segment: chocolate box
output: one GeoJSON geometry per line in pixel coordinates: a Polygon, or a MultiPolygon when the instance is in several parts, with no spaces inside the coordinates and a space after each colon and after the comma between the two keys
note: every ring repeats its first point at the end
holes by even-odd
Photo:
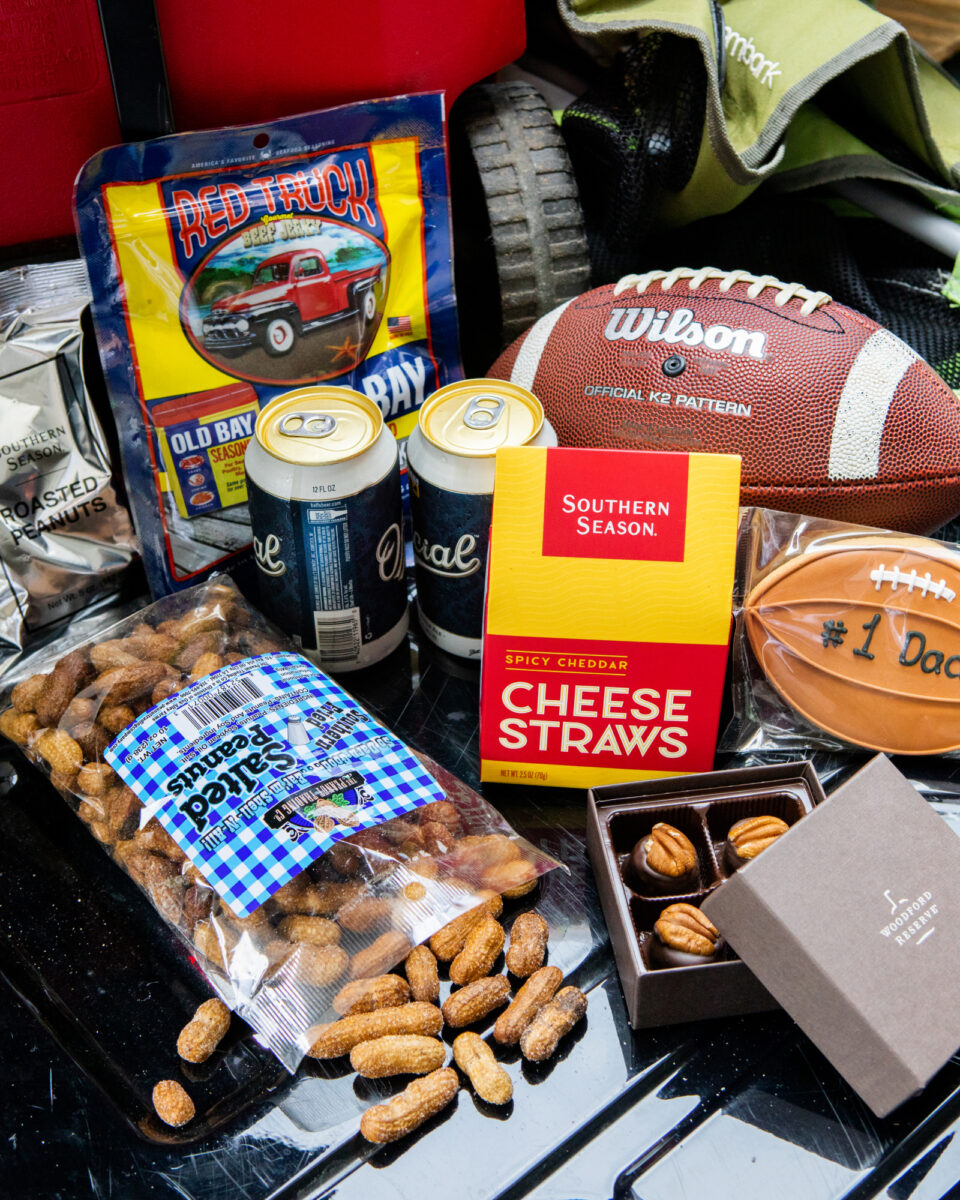
{"type": "Polygon", "coordinates": [[[753,972],[877,1115],[882,1117],[923,1087],[960,1046],[960,841],[885,756],[876,757],[838,789],[808,819],[800,822],[706,898],[702,909],[753,972]]]}
{"type": "Polygon", "coordinates": [[[825,798],[811,764],[798,762],[604,786],[593,788],[588,794],[587,844],[626,1000],[631,1026],[640,1028],[775,1009],[778,1002],[728,945],[721,960],[694,966],[652,969],[648,955],[653,926],[662,909],[678,900],[698,906],[727,880],[729,873],[723,861],[722,846],[731,825],[745,817],[772,814],[793,826],[825,798]],[[661,820],[684,831],[697,849],[699,884],[695,890],[675,895],[647,894],[633,887],[624,866],[633,846],[661,820]]]}

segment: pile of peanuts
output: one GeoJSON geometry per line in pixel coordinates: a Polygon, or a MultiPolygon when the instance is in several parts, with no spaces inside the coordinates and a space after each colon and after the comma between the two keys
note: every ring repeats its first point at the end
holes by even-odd
{"type": "MultiPolygon", "coordinates": [[[[202,1003],[196,1010],[193,1017],[181,1031],[177,1043],[177,1052],[184,1061],[194,1064],[204,1063],[210,1058],[229,1029],[231,1020],[230,1010],[216,997],[202,1003]]],[[[169,1126],[179,1127],[188,1123],[195,1115],[195,1104],[180,1082],[168,1079],[156,1083],[152,1095],[154,1108],[158,1116],[169,1126]]]]}
{"type": "MultiPolygon", "coordinates": [[[[361,1134],[372,1143],[388,1143],[409,1134],[451,1102],[460,1087],[458,1072],[445,1064],[445,1044],[437,1039],[445,1024],[452,1029],[467,1029],[507,1003],[493,1026],[493,1040],[504,1047],[518,1044],[525,1058],[536,1063],[547,1060],[586,1012],[588,998],[575,986],[559,990],[563,975],[558,967],[543,965],[549,934],[547,923],[535,912],[522,912],[513,923],[505,959],[506,971],[524,981],[511,999],[511,983],[505,974],[490,975],[507,939],[498,918],[503,906],[498,895],[456,918],[408,955],[405,964],[406,981],[397,975],[385,975],[347,985],[334,999],[334,1009],[344,1015],[323,1029],[307,1054],[321,1060],[349,1054],[351,1067],[367,1079],[410,1074],[421,1076],[388,1102],[370,1107],[361,1119],[361,1134]],[[439,1008],[439,961],[448,963],[449,979],[458,987],[439,1008]]],[[[453,1038],[453,1059],[483,1101],[501,1106],[514,1096],[511,1077],[496,1059],[492,1046],[475,1032],[465,1031],[453,1038]]]]}
{"type": "MultiPolygon", "coordinates": [[[[445,1024],[452,1029],[466,1029],[505,1004],[492,1029],[494,1042],[504,1047],[518,1045],[527,1061],[544,1062],[585,1014],[588,999],[577,987],[561,987],[562,971],[544,963],[549,935],[547,923],[535,912],[522,912],[514,921],[504,959],[507,972],[523,981],[512,998],[508,976],[490,974],[507,940],[499,920],[503,905],[496,895],[451,921],[424,944],[409,951],[404,964],[406,978],[392,972],[349,981],[335,995],[332,1006],[341,1018],[321,1028],[307,1055],[315,1059],[332,1059],[349,1055],[350,1065],[362,1077],[374,1079],[400,1075],[420,1076],[389,1101],[367,1109],[361,1120],[361,1134],[372,1143],[388,1143],[409,1134],[449,1104],[460,1088],[460,1075],[445,1064],[446,1046],[439,1038],[445,1024]],[[438,960],[448,964],[450,982],[461,985],[438,1007],[440,984],[438,960]]],[[[509,1075],[496,1059],[492,1046],[475,1032],[464,1031],[453,1039],[453,1060],[483,1101],[500,1106],[511,1101],[514,1089],[509,1075]]],[[[228,1027],[216,1007],[220,1001],[207,1001],[180,1035],[177,1051],[190,1062],[205,1061],[228,1027]]],[[[194,1104],[181,1085],[166,1079],[154,1089],[154,1108],[165,1123],[180,1126],[194,1117],[194,1104]]]]}

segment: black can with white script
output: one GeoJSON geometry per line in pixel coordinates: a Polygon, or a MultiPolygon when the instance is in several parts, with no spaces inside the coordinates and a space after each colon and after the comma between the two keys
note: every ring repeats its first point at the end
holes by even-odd
{"type": "Polygon", "coordinates": [[[528,390],[507,381],[480,379],[455,382],[434,393],[420,409],[418,424],[407,442],[407,464],[413,533],[418,615],[425,635],[444,650],[461,657],[480,660],[485,579],[497,449],[508,446],[555,446],[558,441],[538,399],[528,390]]]}
{"type": "Polygon", "coordinates": [[[326,670],[334,673],[356,670],[382,660],[402,641],[408,626],[399,463],[395,437],[385,425],[379,407],[366,396],[342,386],[305,387],[278,397],[260,412],[245,458],[250,513],[262,611],[326,670]]]}

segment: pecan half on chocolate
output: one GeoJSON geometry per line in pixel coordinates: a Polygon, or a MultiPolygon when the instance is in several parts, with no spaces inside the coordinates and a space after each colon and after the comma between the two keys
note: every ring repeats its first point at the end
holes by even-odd
{"type": "Polygon", "coordinates": [[[685,954],[709,957],[716,953],[720,939],[718,930],[697,907],[684,903],[677,903],[669,906],[662,911],[654,927],[656,934],[664,945],[685,954]]]}
{"type": "Polygon", "coordinates": [[[732,855],[741,860],[753,859],[787,831],[789,826],[782,820],[769,814],[747,818],[736,823],[729,829],[727,841],[732,855]]]}

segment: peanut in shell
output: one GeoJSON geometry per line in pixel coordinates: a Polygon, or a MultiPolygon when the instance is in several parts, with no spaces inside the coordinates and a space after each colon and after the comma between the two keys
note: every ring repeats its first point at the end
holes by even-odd
{"type": "Polygon", "coordinates": [[[353,932],[364,932],[389,924],[393,905],[389,900],[375,897],[360,897],[342,906],[337,912],[337,920],[344,929],[353,932]]]}
{"type": "Polygon", "coordinates": [[[95,675],[95,670],[80,650],[75,650],[60,659],[46,678],[37,696],[35,710],[40,725],[48,728],[57,726],[72,699],[95,675]]]}
{"type": "Polygon", "coordinates": [[[404,1091],[384,1104],[374,1106],[363,1115],[360,1127],[361,1133],[366,1140],[379,1144],[395,1141],[416,1129],[432,1116],[439,1112],[454,1099],[459,1088],[459,1078],[453,1068],[442,1068],[410,1083],[404,1091]]]}
{"type": "Polygon", "coordinates": [[[318,945],[306,942],[296,943],[296,949],[290,959],[295,965],[297,976],[314,987],[326,987],[340,979],[346,971],[350,962],[350,956],[338,945],[318,945]]]}
{"type": "Polygon", "coordinates": [[[437,1039],[426,1035],[407,1034],[403,1035],[388,1035],[360,1043],[350,1051],[350,1063],[352,1068],[365,1078],[381,1078],[401,1074],[412,1074],[423,1075],[442,1067],[445,1059],[445,1045],[437,1039]]]}
{"type": "Polygon", "coordinates": [[[517,916],[511,928],[509,946],[506,952],[505,961],[508,971],[512,974],[522,978],[528,978],[543,965],[549,934],[549,928],[545,920],[537,913],[525,912],[517,916]]]}
{"type": "Polygon", "coordinates": [[[190,672],[190,680],[195,681],[221,668],[224,664],[224,660],[219,654],[211,652],[202,653],[195,661],[190,672]]]}
{"type": "Polygon", "coordinates": [[[152,1094],[152,1102],[158,1117],[166,1124],[172,1127],[179,1127],[188,1123],[195,1115],[195,1105],[181,1084],[173,1080],[162,1080],[155,1085],[152,1094]]]}
{"type": "Polygon", "coordinates": [[[508,1103],[513,1097],[513,1085],[509,1075],[496,1060],[490,1046],[477,1033],[465,1032],[455,1038],[453,1044],[454,1059],[457,1065],[468,1077],[477,1095],[486,1102],[498,1105],[508,1103]]]}
{"type": "Polygon", "coordinates": [[[561,1038],[571,1031],[587,1011],[587,997],[580,989],[571,986],[561,989],[552,1000],[541,1009],[521,1037],[520,1046],[524,1057],[531,1061],[538,1062],[546,1060],[554,1053],[561,1038]]]}
{"type": "Polygon", "coordinates": [[[362,893],[363,885],[358,883],[327,883],[316,885],[308,883],[305,877],[301,876],[280,888],[271,898],[271,905],[285,913],[301,914],[317,916],[329,916],[334,914],[348,902],[355,899],[362,893]]]}
{"type": "Polygon", "coordinates": [[[430,1004],[414,1002],[398,1006],[347,1016],[324,1027],[307,1053],[311,1057],[321,1059],[335,1058],[349,1053],[357,1044],[384,1036],[401,1034],[438,1035],[443,1027],[443,1017],[439,1008],[430,1004]]]}
{"type": "Polygon", "coordinates": [[[535,971],[521,987],[508,1007],[498,1018],[494,1026],[493,1035],[497,1042],[504,1045],[516,1044],[542,1008],[552,1000],[562,982],[562,971],[556,966],[546,966],[535,971]]]}
{"type": "Polygon", "coordinates": [[[485,835],[469,835],[458,840],[449,860],[451,868],[470,877],[476,877],[493,868],[521,858],[522,850],[516,841],[501,834],[494,833],[485,835]]]}
{"type": "Polygon", "coordinates": [[[89,796],[100,797],[119,782],[111,767],[104,763],[87,763],[79,771],[77,778],[77,785],[79,792],[89,796]]]}
{"type": "Polygon", "coordinates": [[[439,981],[437,959],[428,946],[422,945],[415,948],[407,957],[405,964],[407,978],[413,998],[418,1001],[435,1002],[439,996],[439,981]]]}
{"type": "Polygon", "coordinates": [[[211,998],[203,1003],[197,1008],[191,1021],[182,1029],[177,1042],[177,1052],[183,1060],[193,1063],[201,1063],[207,1061],[229,1029],[231,1016],[230,1011],[219,998],[211,998]]]}
{"type": "Polygon", "coordinates": [[[354,979],[371,977],[387,971],[406,957],[410,950],[410,942],[405,934],[397,930],[390,930],[380,936],[370,945],[353,956],[350,965],[350,977],[354,979]]]}
{"type": "Polygon", "coordinates": [[[340,927],[333,921],[323,917],[318,917],[301,914],[292,914],[279,922],[278,931],[283,937],[293,942],[307,943],[319,946],[331,946],[339,944],[341,935],[340,927]]]}
{"type": "MultiPolygon", "coordinates": [[[[411,999],[411,989],[407,982],[396,974],[384,974],[377,977],[357,979],[345,984],[333,998],[332,1005],[335,1012],[342,1016],[375,1011],[384,1008],[396,1007],[406,1004],[411,999]]],[[[413,997],[419,1001],[425,998],[421,996],[413,997]]]]}
{"type": "Polygon", "coordinates": [[[485,870],[481,877],[482,885],[501,894],[509,899],[522,897],[532,891],[537,886],[539,877],[535,865],[524,858],[517,858],[509,861],[493,865],[485,870]]]}
{"type": "Polygon", "coordinates": [[[143,697],[149,697],[160,680],[167,677],[167,672],[163,663],[137,660],[133,665],[123,666],[110,669],[100,674],[96,681],[96,687],[101,693],[101,700],[103,705],[118,705],[143,697]]]}
{"type": "Polygon", "coordinates": [[[103,641],[90,647],[89,657],[91,662],[98,672],[103,672],[118,667],[134,665],[139,661],[139,656],[130,653],[127,647],[127,639],[117,638],[103,641]]]}
{"type": "Polygon", "coordinates": [[[465,940],[463,948],[450,964],[449,975],[451,982],[458,985],[465,984],[489,975],[498,956],[504,945],[505,935],[502,926],[492,917],[486,914],[480,922],[471,929],[465,940]]]}
{"type": "Polygon", "coordinates": [[[421,841],[428,854],[436,858],[442,858],[453,850],[456,843],[456,838],[447,825],[437,822],[427,821],[422,823],[420,827],[421,841]]]}
{"type": "Polygon", "coordinates": [[[507,1001],[510,991],[509,981],[501,975],[474,980],[449,996],[442,1006],[443,1017],[447,1024],[454,1028],[459,1028],[473,1024],[507,1001]]]}
{"type": "Polygon", "coordinates": [[[40,727],[36,714],[32,712],[21,711],[15,708],[7,708],[0,716],[0,732],[16,744],[22,746],[26,746],[30,740],[38,731],[40,727]]]}
{"type": "Polygon", "coordinates": [[[12,688],[11,701],[15,709],[22,713],[34,713],[47,678],[46,674],[35,674],[19,682],[12,688]]]}
{"type": "Polygon", "coordinates": [[[57,729],[46,729],[36,738],[36,749],[39,754],[48,764],[52,771],[57,771],[64,774],[77,773],[82,765],[84,759],[83,750],[76,740],[63,730],[57,729]]]}
{"type": "Polygon", "coordinates": [[[430,822],[435,822],[446,826],[452,834],[457,835],[461,825],[461,820],[459,812],[454,804],[447,800],[431,802],[417,810],[417,815],[421,825],[430,822]]]}

